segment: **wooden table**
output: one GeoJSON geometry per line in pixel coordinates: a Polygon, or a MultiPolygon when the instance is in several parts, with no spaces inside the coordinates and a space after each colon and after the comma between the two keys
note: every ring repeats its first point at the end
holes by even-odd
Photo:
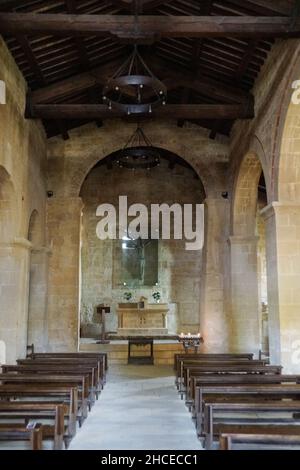
{"type": "Polygon", "coordinates": [[[133,337],[128,339],[128,364],[148,364],[153,365],[154,363],[153,346],[153,338],[141,337],[137,337],[133,338],[133,337]],[[150,346],[150,355],[146,356],[132,356],[131,353],[131,346],[134,346],[132,345],[139,346],[150,346]]]}

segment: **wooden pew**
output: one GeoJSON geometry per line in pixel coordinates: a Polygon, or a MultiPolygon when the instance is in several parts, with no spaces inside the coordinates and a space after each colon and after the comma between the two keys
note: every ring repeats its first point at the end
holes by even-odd
{"type": "Polygon", "coordinates": [[[192,359],[204,359],[208,361],[210,360],[214,361],[221,360],[230,360],[232,359],[237,360],[241,359],[249,360],[253,360],[254,356],[254,354],[250,353],[236,353],[238,354],[232,353],[197,353],[193,354],[187,353],[176,353],[178,354],[174,354],[174,370],[178,369],[177,368],[177,363],[179,359],[189,358],[192,359]]]}
{"type": "Polygon", "coordinates": [[[69,441],[76,433],[76,420],[72,422],[69,420],[67,427],[65,427],[65,417],[69,412],[69,408],[68,404],[58,403],[36,402],[6,401],[1,400],[0,403],[0,419],[5,421],[10,420],[24,420],[25,424],[28,424],[29,420],[36,419],[42,420],[43,419],[51,419],[54,423],[53,425],[43,424],[43,438],[50,437],[53,439],[53,450],[63,450],[64,437],[66,440],[66,448],[69,441]]]}
{"type": "Polygon", "coordinates": [[[225,363],[244,362],[248,363],[267,364],[269,361],[263,360],[254,361],[254,358],[250,359],[251,355],[231,355],[233,354],[220,355],[217,357],[219,355],[205,355],[195,354],[197,355],[189,354],[181,355],[177,354],[176,356],[175,363],[174,367],[176,371],[176,376],[175,383],[178,389],[181,383],[180,379],[178,378],[182,379],[183,373],[183,365],[188,363],[192,364],[196,364],[205,363],[210,364],[217,363],[215,364],[225,363]]]}
{"type": "Polygon", "coordinates": [[[183,395],[189,381],[189,376],[198,374],[200,375],[209,374],[213,375],[224,374],[258,374],[265,375],[270,374],[272,375],[277,374],[281,374],[282,370],[282,366],[273,366],[254,364],[255,365],[244,363],[237,364],[225,363],[221,362],[221,363],[203,364],[195,366],[196,365],[187,365],[183,367],[182,374],[180,380],[182,384],[180,388],[181,397],[183,400],[183,395]]]}
{"type": "Polygon", "coordinates": [[[31,446],[31,450],[42,450],[43,430],[43,426],[39,423],[30,424],[29,426],[20,425],[16,424],[0,424],[0,441],[30,441],[31,446]]]}
{"type": "Polygon", "coordinates": [[[59,385],[54,385],[50,386],[41,384],[31,384],[27,385],[21,384],[9,384],[7,385],[0,385],[0,400],[8,400],[14,403],[27,403],[27,401],[32,401],[38,398],[40,403],[53,403],[53,400],[58,400],[60,405],[62,403],[68,405],[69,409],[67,416],[68,416],[69,430],[70,436],[72,437],[76,431],[76,425],[77,419],[81,424],[82,418],[78,402],[78,389],[59,385]]]}
{"type": "Polygon", "coordinates": [[[88,407],[89,393],[87,377],[86,376],[58,375],[44,375],[30,374],[32,375],[24,374],[0,374],[0,382],[2,385],[19,384],[22,386],[32,385],[41,386],[48,386],[57,385],[65,387],[73,388],[77,388],[80,393],[80,399],[79,401],[80,405],[79,409],[81,413],[82,418],[85,419],[88,414],[88,407]]]}
{"type": "Polygon", "coordinates": [[[17,365],[27,365],[31,364],[42,365],[44,364],[56,366],[55,365],[61,366],[72,367],[75,371],[77,367],[92,367],[96,368],[96,380],[98,385],[99,383],[99,388],[103,388],[105,380],[103,373],[104,364],[103,359],[95,358],[57,358],[45,357],[32,360],[33,359],[25,359],[17,360],[17,365]]]}
{"type": "Polygon", "coordinates": [[[190,400],[186,404],[193,410],[195,410],[195,393],[196,387],[200,387],[202,385],[240,385],[255,384],[259,385],[266,384],[282,384],[287,383],[300,384],[300,375],[284,375],[276,374],[272,375],[268,374],[264,375],[246,374],[239,374],[235,375],[231,374],[217,375],[205,374],[207,375],[192,375],[190,378],[191,384],[190,388],[191,394],[190,400]]]}
{"type": "Polygon", "coordinates": [[[219,440],[219,450],[232,450],[232,444],[245,444],[268,445],[274,445],[282,447],[283,445],[288,446],[300,446],[300,438],[298,426],[250,426],[244,428],[242,432],[228,433],[221,433],[219,440]]]}
{"type": "Polygon", "coordinates": [[[90,398],[94,403],[95,397],[97,400],[100,392],[97,382],[97,369],[94,367],[77,366],[75,371],[73,366],[67,366],[60,364],[53,365],[30,363],[26,365],[1,365],[2,373],[10,373],[23,374],[52,375],[66,375],[68,376],[83,375],[88,377],[88,385],[90,396],[90,398]]]}
{"type": "Polygon", "coordinates": [[[103,377],[105,384],[106,378],[106,372],[108,369],[108,358],[107,353],[93,352],[79,352],[75,353],[34,353],[29,357],[34,360],[37,359],[51,359],[49,358],[58,359],[95,359],[100,361],[102,366],[101,370],[101,374],[103,377]]]}
{"type": "Polygon", "coordinates": [[[196,427],[198,435],[202,435],[204,421],[203,417],[204,413],[205,403],[215,400],[216,401],[228,402],[232,401],[247,400],[251,399],[256,402],[263,399],[266,400],[274,400],[279,401],[287,398],[294,401],[300,400],[300,385],[288,384],[265,384],[261,385],[249,384],[247,385],[202,385],[196,388],[196,398],[195,402],[196,414],[196,427]]]}
{"type": "Polygon", "coordinates": [[[288,422],[292,424],[300,436],[300,425],[293,419],[292,414],[300,410],[300,401],[264,401],[260,398],[256,400],[250,399],[249,401],[233,402],[223,402],[220,400],[209,400],[204,403],[204,418],[203,433],[205,440],[205,449],[210,450],[212,446],[214,436],[219,437],[219,434],[235,432],[240,433],[244,429],[246,433],[248,426],[250,430],[249,419],[249,415],[254,414],[255,423],[253,424],[257,429],[261,426],[273,425],[275,429],[284,426],[283,422],[288,422]],[[214,412],[230,414],[229,421],[238,421],[238,424],[233,424],[228,422],[228,418],[215,418],[214,412]],[[277,413],[289,413],[292,417],[283,419],[274,418],[277,413]],[[238,419],[233,418],[234,413],[245,414],[247,415],[246,423],[240,415],[238,419]],[[263,418],[257,418],[257,413],[263,414],[268,413],[272,413],[272,417],[268,416],[263,418]],[[261,422],[264,424],[257,424],[261,422]]]}

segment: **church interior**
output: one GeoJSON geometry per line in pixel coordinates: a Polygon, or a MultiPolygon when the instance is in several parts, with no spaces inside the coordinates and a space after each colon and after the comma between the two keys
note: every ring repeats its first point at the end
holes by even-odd
{"type": "Polygon", "coordinates": [[[2,0],[0,8],[0,449],[60,450],[159,449],[185,450],[300,449],[300,1],[292,0],[2,0]],[[198,234],[197,216],[203,242],[196,247],[191,243],[198,234]]]}

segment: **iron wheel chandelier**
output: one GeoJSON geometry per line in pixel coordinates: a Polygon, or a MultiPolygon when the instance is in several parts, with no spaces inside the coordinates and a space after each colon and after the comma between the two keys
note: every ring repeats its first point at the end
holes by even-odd
{"type": "Polygon", "coordinates": [[[157,78],[153,74],[143,59],[138,50],[135,44],[133,52],[125,62],[108,82],[103,89],[103,100],[107,105],[110,110],[117,109],[128,115],[135,114],[151,114],[153,109],[166,104],[167,94],[167,89],[163,83],[157,78]]]}
{"type": "Polygon", "coordinates": [[[138,125],[136,130],[130,137],[123,149],[117,153],[116,162],[119,167],[134,170],[139,169],[143,169],[150,170],[150,169],[160,165],[160,155],[158,151],[154,148],[151,142],[147,137],[141,127],[138,125]]]}

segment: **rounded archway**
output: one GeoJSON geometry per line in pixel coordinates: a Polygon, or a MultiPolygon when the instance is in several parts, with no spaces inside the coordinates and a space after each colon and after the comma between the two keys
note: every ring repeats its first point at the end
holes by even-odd
{"type": "Polygon", "coordinates": [[[0,166],[0,243],[7,243],[11,242],[16,235],[16,225],[15,202],[16,200],[14,187],[9,174],[3,166],[0,166]]]}
{"type": "Polygon", "coordinates": [[[1,361],[5,363],[8,348],[14,347],[11,331],[7,322],[7,314],[15,314],[10,311],[9,295],[13,296],[14,280],[14,274],[15,268],[10,251],[10,245],[16,236],[16,212],[15,204],[16,200],[14,187],[9,174],[3,166],[0,166],[0,250],[2,251],[0,259],[0,291],[1,311],[6,313],[0,315],[0,333],[1,361]]]}
{"type": "MultiPolygon", "coordinates": [[[[98,304],[109,304],[113,313],[107,316],[107,331],[121,334],[116,313],[119,303],[125,302],[125,294],[131,292],[133,302],[137,302],[145,296],[150,304],[154,302],[153,294],[157,291],[161,297],[161,303],[168,304],[169,311],[167,328],[154,324],[152,330],[162,335],[162,329],[172,335],[182,331],[198,332],[200,316],[200,294],[202,271],[202,252],[185,251],[185,239],[175,239],[173,232],[174,228],[172,215],[170,240],[154,239],[150,234],[145,240],[143,254],[143,270],[141,267],[140,248],[124,234],[116,240],[99,240],[96,235],[97,217],[97,207],[102,204],[111,204],[119,212],[119,196],[127,197],[128,215],[134,204],[144,205],[150,218],[151,206],[165,204],[170,207],[176,204],[183,208],[185,204],[201,204],[205,198],[203,184],[194,170],[188,163],[177,155],[167,150],[159,148],[160,158],[160,165],[150,169],[140,169],[132,170],[118,165],[114,153],[99,161],[92,169],[84,180],[80,193],[84,206],[82,220],[81,243],[81,330],[82,336],[98,336],[101,331],[95,311],[98,304]],[[193,296],[186,294],[193,291],[193,296]]],[[[122,328],[123,335],[132,331],[128,324],[122,328]]],[[[121,227],[117,216],[117,230],[121,227]]],[[[127,220],[133,218],[132,213],[127,220]]]]}
{"type": "Polygon", "coordinates": [[[232,205],[231,218],[231,235],[230,239],[231,251],[231,290],[230,294],[231,302],[231,333],[232,349],[239,351],[248,346],[257,353],[266,347],[266,310],[267,306],[266,297],[266,248],[264,220],[261,216],[261,211],[267,204],[267,189],[262,165],[256,153],[250,151],[243,159],[236,175],[232,205]]]}
{"type": "Polygon", "coordinates": [[[46,289],[45,280],[46,256],[44,251],[42,248],[43,240],[42,221],[39,213],[35,208],[31,213],[28,225],[28,241],[32,244],[29,263],[28,308],[27,331],[27,344],[34,344],[35,350],[38,351],[43,351],[45,347],[46,316],[45,299],[45,293],[46,289]]]}

